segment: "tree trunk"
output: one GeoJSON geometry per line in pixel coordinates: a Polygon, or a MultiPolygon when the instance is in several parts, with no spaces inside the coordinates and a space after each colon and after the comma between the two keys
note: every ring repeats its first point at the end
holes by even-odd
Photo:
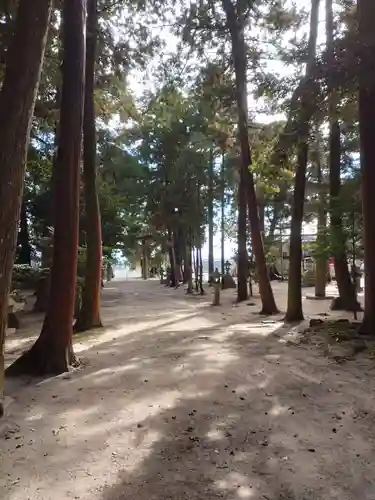
{"type": "Polygon", "coordinates": [[[26,205],[25,199],[23,199],[21,209],[19,226],[18,239],[17,244],[19,248],[17,254],[17,263],[22,264],[31,265],[31,250],[29,230],[27,218],[27,214],[26,205]]]}
{"type": "Polygon", "coordinates": [[[237,241],[238,245],[237,268],[237,301],[240,302],[247,300],[248,296],[247,279],[248,260],[247,249],[247,208],[246,185],[246,181],[244,177],[244,171],[241,167],[240,178],[238,189],[238,221],[237,232],[238,239],[237,241]]]}
{"type": "MultiPolygon", "coordinates": [[[[301,321],[304,319],[302,305],[302,292],[301,288],[302,274],[301,270],[302,258],[302,242],[301,238],[304,204],[308,150],[307,142],[299,145],[297,171],[296,170],[291,223],[289,256],[290,260],[288,278],[288,293],[287,310],[285,320],[289,322],[301,321]]],[[[305,123],[305,138],[308,134],[308,128],[305,123]]]]}
{"type": "Polygon", "coordinates": [[[182,275],[181,271],[182,267],[182,244],[181,229],[179,226],[178,228],[174,233],[174,248],[173,246],[175,265],[175,272],[176,286],[179,286],[181,279],[182,275]]]}
{"type": "Polygon", "coordinates": [[[208,271],[209,281],[211,281],[211,277],[214,271],[214,244],[213,240],[214,234],[214,227],[213,192],[214,158],[212,150],[211,149],[210,156],[209,168],[208,177],[208,271]]]}
{"type": "Polygon", "coordinates": [[[323,186],[322,171],[320,153],[320,147],[319,134],[320,132],[317,127],[317,141],[316,148],[317,146],[316,156],[317,178],[317,182],[319,191],[318,196],[318,208],[317,219],[318,227],[317,242],[318,250],[315,261],[316,261],[316,267],[315,298],[324,298],[326,294],[327,268],[327,261],[326,252],[323,248],[325,241],[326,225],[327,221],[326,212],[326,199],[325,194],[322,188],[323,186]]]}
{"type": "Polygon", "coordinates": [[[193,272],[192,251],[192,244],[191,231],[189,228],[189,232],[186,250],[187,251],[186,256],[184,272],[186,275],[187,290],[187,294],[192,294],[193,292],[193,272]]]}
{"type": "Polygon", "coordinates": [[[375,335],[375,232],[373,227],[375,218],[375,198],[373,190],[375,183],[375,151],[374,147],[375,121],[375,72],[374,68],[375,52],[375,33],[372,22],[375,18],[375,3],[371,0],[358,0],[359,34],[361,49],[361,66],[359,86],[359,112],[362,188],[363,219],[364,227],[364,253],[365,275],[365,303],[363,320],[359,333],[375,335]]]}
{"type": "Polygon", "coordinates": [[[193,256],[194,266],[195,286],[195,291],[198,292],[199,288],[199,261],[198,248],[196,245],[193,249],[193,256]]]}
{"type": "Polygon", "coordinates": [[[221,273],[223,277],[225,273],[225,180],[224,176],[225,172],[225,157],[224,152],[222,156],[221,177],[221,273]]]}
{"type": "Polygon", "coordinates": [[[83,135],[84,139],[83,162],[84,191],[85,205],[85,222],[87,247],[86,252],[86,263],[85,278],[82,296],[82,305],[77,318],[75,326],[75,331],[82,331],[102,326],[100,315],[101,280],[102,252],[101,220],[96,181],[96,129],[94,96],[96,52],[98,23],[97,0],[87,0],[86,51],[85,92],[83,135]]]}
{"type": "Polygon", "coordinates": [[[74,358],[72,347],[73,320],[75,301],[78,237],[79,193],[79,178],[81,155],[84,92],[85,44],[85,2],[81,0],[64,0],[62,20],[64,54],[63,65],[63,76],[59,136],[56,171],[56,202],[53,259],[51,274],[51,285],[49,305],[40,336],[30,350],[17,360],[9,369],[9,374],[14,375],[25,373],[36,375],[57,374],[67,371],[74,358]]]}
{"type": "MultiPolygon", "coordinates": [[[[236,84],[236,96],[238,112],[238,130],[241,149],[241,176],[245,184],[247,191],[247,199],[251,232],[252,247],[254,252],[259,283],[259,290],[262,302],[262,314],[272,314],[278,311],[274,298],[267,269],[263,243],[261,235],[254,181],[252,173],[249,169],[251,165],[251,154],[248,133],[247,78],[246,48],[244,32],[245,18],[243,12],[236,12],[231,0],[222,0],[222,5],[227,17],[227,25],[230,31],[232,43],[232,54],[234,63],[236,84]]],[[[247,285],[246,287],[246,297],[247,295],[247,285]]]]}
{"type": "Polygon", "coordinates": [[[142,271],[142,279],[147,280],[149,276],[149,267],[148,254],[148,250],[147,245],[145,239],[142,242],[142,263],[141,267],[142,271]]]}
{"type": "MultiPolygon", "coordinates": [[[[334,259],[334,265],[335,273],[339,294],[339,298],[333,300],[331,307],[333,309],[340,309],[352,311],[359,309],[359,305],[356,299],[355,292],[355,288],[352,283],[348,267],[346,252],[346,240],[342,225],[341,210],[339,199],[341,184],[340,174],[341,166],[341,133],[340,126],[337,116],[337,99],[334,88],[334,83],[330,77],[330,72],[328,72],[329,126],[329,137],[330,201],[330,223],[333,242],[332,252],[334,259]]],[[[332,7],[332,0],[326,0],[326,29],[327,47],[326,51],[329,68],[335,65],[333,30],[334,26],[332,7]]]]}
{"type": "MultiPolygon", "coordinates": [[[[302,257],[302,243],[301,239],[304,208],[306,177],[308,157],[309,121],[305,120],[301,125],[297,157],[297,169],[295,177],[295,185],[293,199],[290,239],[290,260],[288,282],[288,296],[287,309],[285,320],[291,322],[303,320],[301,280],[302,281],[301,269],[302,257]]],[[[319,11],[319,6],[320,0],[311,0],[310,30],[308,48],[308,58],[306,68],[306,75],[308,79],[311,76],[315,62],[319,11]]],[[[307,108],[311,99],[311,94],[303,96],[301,106],[307,108]]]]}
{"type": "Polygon", "coordinates": [[[175,273],[175,267],[176,267],[174,247],[174,240],[172,231],[168,228],[168,236],[169,246],[168,250],[170,263],[171,273],[170,287],[174,287],[177,285],[177,281],[175,273]]]}
{"type": "Polygon", "coordinates": [[[199,263],[199,286],[200,294],[202,295],[206,294],[205,293],[203,286],[203,269],[202,250],[202,244],[201,239],[199,242],[199,246],[197,250],[199,263]]]}
{"type": "MultiPolygon", "coordinates": [[[[3,393],[4,361],[3,349],[7,324],[8,298],[11,282],[12,269],[15,253],[17,237],[17,227],[21,205],[26,158],[32,118],[46,41],[46,36],[51,8],[51,2],[46,0],[20,0],[14,27],[14,33],[7,52],[7,63],[3,82],[0,93],[0,401],[3,393]]],[[[0,415],[4,411],[0,402],[0,415]]]]}

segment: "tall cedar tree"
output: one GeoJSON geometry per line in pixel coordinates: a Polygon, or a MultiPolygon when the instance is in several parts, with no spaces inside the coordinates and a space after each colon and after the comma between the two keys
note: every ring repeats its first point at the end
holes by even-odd
{"type": "MultiPolygon", "coordinates": [[[[4,365],[3,349],[7,322],[8,297],[17,238],[17,225],[21,206],[26,157],[32,119],[44,53],[47,31],[51,9],[51,0],[20,0],[13,31],[13,36],[7,52],[6,69],[0,95],[0,399],[3,391],[4,365]]],[[[0,404],[0,414],[4,413],[0,404]]]]}
{"type": "Polygon", "coordinates": [[[96,181],[96,130],[94,97],[96,53],[98,24],[97,0],[87,0],[86,50],[85,98],[83,130],[84,142],[83,170],[84,184],[86,241],[87,245],[85,279],[82,300],[82,305],[77,318],[75,329],[81,331],[101,326],[100,309],[102,254],[101,220],[96,181]]]}
{"type": "MultiPolygon", "coordinates": [[[[328,71],[328,78],[329,145],[329,174],[330,196],[330,221],[331,231],[334,240],[333,251],[335,274],[339,293],[339,297],[334,299],[331,306],[332,309],[354,310],[359,308],[355,293],[355,288],[351,280],[348,265],[345,247],[346,247],[346,240],[342,224],[341,209],[339,199],[341,187],[341,130],[339,121],[337,115],[337,97],[335,91],[332,71],[328,71]]],[[[326,55],[329,68],[333,68],[336,64],[334,52],[334,22],[333,15],[332,0],[326,0],[326,34],[327,44],[326,55]]]]}
{"type": "Polygon", "coordinates": [[[210,280],[214,270],[214,245],[213,241],[214,231],[214,188],[213,184],[214,180],[214,157],[212,149],[210,155],[208,175],[208,274],[210,280]]]}
{"type": "Polygon", "coordinates": [[[320,298],[324,298],[326,294],[327,268],[327,258],[322,248],[324,244],[327,221],[326,210],[326,196],[323,190],[323,175],[321,161],[321,155],[320,132],[319,123],[316,126],[316,141],[314,154],[317,173],[316,179],[319,191],[318,194],[317,222],[318,228],[317,241],[319,249],[316,258],[315,287],[315,297],[320,298]]]}
{"type": "Polygon", "coordinates": [[[248,296],[247,278],[248,272],[247,234],[247,203],[246,180],[246,174],[241,162],[239,170],[240,169],[238,192],[238,207],[237,230],[237,246],[238,250],[237,265],[237,301],[239,302],[247,300],[248,296]]]}
{"type": "Polygon", "coordinates": [[[62,13],[63,45],[63,56],[61,102],[58,151],[55,172],[56,183],[54,192],[56,209],[54,216],[53,260],[51,274],[51,288],[48,308],[40,336],[30,350],[9,367],[7,373],[14,375],[25,373],[36,375],[58,374],[68,370],[70,364],[73,360],[72,341],[77,265],[79,200],[79,185],[81,154],[84,93],[85,45],[85,22],[86,12],[84,0],[64,0],[62,13]]]}
{"type": "Polygon", "coordinates": [[[375,184],[375,152],[374,148],[375,116],[375,31],[373,25],[375,17],[375,3],[371,0],[358,0],[359,35],[361,51],[359,103],[360,138],[362,185],[363,220],[364,224],[364,250],[365,272],[365,305],[363,322],[360,329],[361,333],[375,335],[375,233],[373,225],[375,218],[375,197],[373,192],[375,184]]]}
{"type": "MultiPolygon", "coordinates": [[[[301,283],[302,277],[301,269],[302,255],[302,243],[301,239],[304,207],[307,166],[308,160],[309,120],[305,119],[301,125],[297,149],[297,165],[293,198],[290,241],[290,261],[288,281],[288,295],[287,310],[285,320],[291,322],[303,320],[301,283]]],[[[308,58],[306,68],[306,76],[310,78],[315,63],[317,38],[319,7],[320,0],[312,0],[311,4],[310,31],[308,45],[308,58]]],[[[301,98],[307,101],[311,100],[311,95],[307,94],[301,98]]],[[[307,107],[307,103],[302,102],[301,105],[307,107]]]]}
{"type": "Polygon", "coordinates": [[[232,54],[235,72],[236,92],[236,96],[238,112],[238,131],[241,150],[241,175],[240,183],[244,183],[246,187],[252,245],[255,257],[260,296],[262,301],[262,313],[267,314],[275,314],[278,310],[274,298],[268,274],[262,237],[261,235],[257,201],[253,176],[250,170],[251,162],[251,153],[248,134],[247,71],[245,33],[246,17],[244,13],[246,5],[242,2],[237,2],[236,9],[231,0],[222,0],[222,7],[225,12],[227,21],[227,26],[230,32],[232,44],[232,54]]]}

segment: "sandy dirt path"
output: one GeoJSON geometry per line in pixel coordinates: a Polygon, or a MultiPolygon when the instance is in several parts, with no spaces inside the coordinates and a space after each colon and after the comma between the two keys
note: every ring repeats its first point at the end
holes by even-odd
{"type": "MultiPolygon", "coordinates": [[[[327,358],[314,346],[292,347],[284,341],[291,328],[286,328],[279,317],[274,321],[265,321],[256,314],[260,304],[232,306],[233,291],[226,292],[221,308],[210,307],[210,299],[185,298],[182,290],[168,290],[155,282],[130,281],[112,283],[104,293],[103,312],[106,329],[76,339],[76,351],[88,360],[80,371],[41,381],[8,381],[7,392],[11,402],[6,418],[0,422],[0,499],[5,500],[241,500],[375,500],[375,362],[364,355],[341,366],[327,358]]],[[[23,318],[24,329],[7,339],[8,363],[30,342],[30,334],[38,330],[35,319],[23,318]]],[[[311,314],[324,311],[328,304],[308,302],[306,308],[311,314]]],[[[277,285],[276,296],[282,307],[285,300],[285,285],[277,285]]]]}

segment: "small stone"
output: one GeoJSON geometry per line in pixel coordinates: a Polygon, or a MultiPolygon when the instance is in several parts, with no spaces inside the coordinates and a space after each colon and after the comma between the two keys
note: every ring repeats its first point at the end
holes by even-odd
{"type": "Polygon", "coordinates": [[[309,448],[308,451],[314,453],[315,453],[316,449],[315,451],[315,448],[309,448]]]}

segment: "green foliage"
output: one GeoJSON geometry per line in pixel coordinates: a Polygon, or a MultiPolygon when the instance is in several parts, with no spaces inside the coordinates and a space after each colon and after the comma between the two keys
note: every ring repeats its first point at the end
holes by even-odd
{"type": "MultiPolygon", "coordinates": [[[[188,242],[198,246],[204,243],[210,195],[208,187],[211,154],[214,162],[212,188],[215,217],[221,203],[224,184],[225,234],[236,239],[238,170],[237,111],[234,76],[226,18],[222,0],[203,1],[198,3],[165,1],[99,0],[99,22],[95,96],[97,117],[97,182],[101,211],[104,254],[113,259],[120,251],[132,264],[140,260],[144,235],[153,236],[148,250],[150,258],[159,261],[166,252],[171,234],[185,246],[188,242]],[[141,72],[149,81],[144,95],[137,100],[132,94],[129,83],[131,77],[141,72]],[[170,50],[165,45],[166,31],[177,38],[177,47],[170,50]],[[225,162],[223,173],[220,164],[224,156],[225,162]]],[[[333,200],[333,208],[342,214],[347,245],[354,239],[359,251],[361,244],[361,207],[356,192],[359,180],[355,158],[359,148],[357,96],[351,68],[356,66],[353,61],[353,48],[356,38],[356,17],[352,1],[336,4],[337,30],[334,51],[338,64],[329,66],[324,49],[320,48],[313,81],[301,81],[301,69],[306,60],[307,40],[303,28],[310,14],[295,3],[271,0],[241,3],[245,24],[247,51],[250,116],[249,138],[252,146],[252,172],[255,178],[258,197],[264,209],[266,234],[272,240],[280,224],[289,224],[292,189],[301,116],[312,109],[310,119],[324,122],[328,116],[324,93],[328,74],[334,78],[338,94],[338,113],[342,130],[343,188],[340,200],[333,200]],[[287,114],[287,123],[279,114],[287,114]]],[[[58,118],[61,56],[60,27],[60,2],[54,8],[31,134],[24,193],[30,242],[35,260],[43,238],[48,237],[53,220],[52,193],[52,176],[58,118]]],[[[0,78],[14,8],[9,9],[9,2],[0,2],[0,78]]],[[[341,242],[327,229],[314,246],[314,255],[328,254],[341,242]]],[[[327,179],[328,159],[327,130],[323,129],[321,143],[322,175],[327,179]]],[[[308,193],[305,220],[313,220],[316,214],[318,194],[308,193]]],[[[80,248],[86,245],[85,221],[82,212],[80,222],[80,248]]],[[[310,181],[316,182],[313,156],[309,161],[310,181]]],[[[79,275],[83,273],[84,257],[79,252],[79,275]]]]}
{"type": "Polygon", "coordinates": [[[26,289],[30,290],[35,289],[37,284],[40,279],[45,276],[49,273],[49,269],[42,268],[25,265],[21,265],[17,264],[13,266],[12,283],[12,289],[26,289]]]}

